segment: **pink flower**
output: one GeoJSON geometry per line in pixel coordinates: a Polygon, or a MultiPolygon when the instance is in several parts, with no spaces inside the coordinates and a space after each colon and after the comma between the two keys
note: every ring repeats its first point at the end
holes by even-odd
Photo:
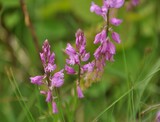
{"type": "MultiPolygon", "coordinates": [[[[56,68],[55,59],[55,55],[54,51],[52,54],[50,51],[50,46],[48,42],[48,40],[45,40],[42,47],[42,52],[40,54],[40,59],[41,59],[44,70],[44,74],[45,75],[41,76],[30,77],[31,83],[39,85],[43,85],[43,87],[42,88],[47,88],[47,90],[46,91],[42,89],[41,91],[40,92],[41,94],[46,95],[46,102],[52,102],[53,113],[57,113],[58,111],[56,105],[57,104],[53,101],[54,99],[54,94],[52,94],[54,87],[61,87],[63,85],[64,81],[64,76],[63,69],[58,72],[54,74],[53,72],[56,68]],[[43,84],[43,80],[45,81],[43,84]]],[[[76,52],[73,47],[69,44],[67,46],[66,53],[70,55],[70,60],[68,61],[72,64],[73,63],[77,63],[79,59],[78,54],[77,56],[76,52]]]]}
{"type": "Polygon", "coordinates": [[[75,35],[76,39],[76,47],[79,51],[79,52],[83,52],[83,47],[85,50],[86,43],[86,39],[82,30],[80,29],[78,29],[75,35]],[[81,51],[80,50],[81,48],[81,51]]]}
{"type": "Polygon", "coordinates": [[[119,8],[123,6],[124,2],[124,0],[103,0],[104,5],[108,8],[119,8]]]}
{"type": "Polygon", "coordinates": [[[122,20],[120,19],[115,18],[111,18],[110,21],[111,24],[117,26],[121,24],[122,22],[122,20]]]}
{"type": "Polygon", "coordinates": [[[71,56],[74,56],[76,53],[75,49],[72,47],[70,43],[68,43],[65,51],[66,53],[67,54],[71,56]]]}
{"type": "Polygon", "coordinates": [[[90,63],[89,61],[89,63],[84,65],[82,68],[84,71],[92,72],[94,68],[95,63],[93,62],[90,63]]]}
{"type": "Polygon", "coordinates": [[[80,64],[78,63],[80,63],[79,58],[80,57],[76,54],[74,55],[69,55],[69,59],[66,59],[66,63],[70,65],[80,64]]]}
{"type": "Polygon", "coordinates": [[[56,68],[56,64],[54,64],[48,63],[46,67],[45,68],[45,72],[51,72],[55,70],[56,68]]]}
{"type": "Polygon", "coordinates": [[[106,15],[108,11],[108,8],[106,6],[102,6],[102,8],[97,5],[93,2],[91,4],[90,11],[96,13],[98,15],[102,16],[104,19],[105,21],[107,18],[107,16],[106,15]]]}
{"type": "Polygon", "coordinates": [[[83,98],[84,96],[82,91],[79,85],[77,87],[77,92],[78,98],[83,98]]]}
{"type": "Polygon", "coordinates": [[[51,86],[54,87],[61,87],[63,85],[64,81],[64,75],[63,71],[64,71],[62,68],[62,70],[54,74],[54,75],[51,79],[51,86]]]}
{"type": "Polygon", "coordinates": [[[48,58],[50,55],[50,46],[48,40],[46,39],[43,44],[42,48],[42,52],[43,52],[46,58],[48,58]]]}
{"type": "Polygon", "coordinates": [[[109,52],[111,54],[115,54],[116,50],[114,44],[110,41],[108,39],[107,44],[107,52],[109,52]]]}
{"type": "Polygon", "coordinates": [[[102,48],[101,44],[96,50],[94,53],[94,56],[97,61],[100,57],[101,55],[101,46],[102,48]]]}
{"type": "Polygon", "coordinates": [[[52,98],[52,94],[50,90],[47,92],[46,102],[50,102],[52,98]]]}
{"type": "Polygon", "coordinates": [[[103,43],[106,39],[106,30],[104,28],[102,31],[95,36],[94,44],[96,44],[100,42],[103,43]]]}
{"type": "Polygon", "coordinates": [[[42,85],[43,83],[43,76],[36,76],[34,77],[30,77],[31,83],[39,85],[42,85]]]}
{"type": "Polygon", "coordinates": [[[45,73],[51,72],[55,70],[56,68],[56,64],[54,64],[55,59],[55,55],[53,51],[52,55],[50,51],[50,46],[48,40],[44,40],[46,41],[43,43],[42,49],[42,53],[41,51],[40,56],[44,69],[45,73]]]}
{"type": "Polygon", "coordinates": [[[80,60],[84,61],[88,61],[88,60],[90,57],[90,53],[84,53],[84,55],[80,56],[83,58],[80,60]]]}
{"type": "Polygon", "coordinates": [[[58,113],[58,111],[57,107],[56,102],[53,101],[52,104],[52,112],[54,113],[58,113]]]}
{"type": "Polygon", "coordinates": [[[76,73],[74,69],[75,68],[70,67],[67,65],[65,65],[65,69],[68,75],[69,74],[75,74],[76,73]]]}
{"type": "Polygon", "coordinates": [[[120,43],[121,43],[121,40],[119,34],[115,32],[112,32],[112,38],[115,42],[120,43]]]}

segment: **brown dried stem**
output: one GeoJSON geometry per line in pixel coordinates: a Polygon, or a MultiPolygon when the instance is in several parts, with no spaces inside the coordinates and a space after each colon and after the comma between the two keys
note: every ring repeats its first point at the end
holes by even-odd
{"type": "Polygon", "coordinates": [[[28,12],[27,7],[24,0],[20,0],[20,6],[21,4],[22,11],[24,15],[25,23],[29,30],[30,30],[33,40],[35,47],[38,53],[39,53],[40,50],[37,36],[36,35],[33,25],[30,19],[29,13],[28,12]]]}

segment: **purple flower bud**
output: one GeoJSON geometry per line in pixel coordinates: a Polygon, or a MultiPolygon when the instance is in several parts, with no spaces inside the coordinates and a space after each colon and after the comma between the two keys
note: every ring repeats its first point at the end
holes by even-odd
{"type": "MultiPolygon", "coordinates": [[[[84,32],[80,29],[78,29],[75,35],[76,37],[76,46],[78,50],[79,48],[79,51],[81,47],[85,47],[86,43],[86,39],[84,35],[84,32]]],[[[80,50],[79,52],[81,52],[80,50]]]]}
{"type": "Polygon", "coordinates": [[[48,63],[46,67],[45,68],[45,72],[51,72],[55,70],[56,68],[56,64],[53,64],[53,65],[49,63],[48,63]]]}
{"type": "Polygon", "coordinates": [[[75,74],[76,73],[74,69],[73,68],[68,66],[69,65],[65,65],[65,69],[68,75],[69,74],[75,74]]]}
{"type": "Polygon", "coordinates": [[[79,52],[81,55],[86,52],[85,50],[85,46],[81,46],[79,50],[79,52]]]}
{"type": "Polygon", "coordinates": [[[46,102],[50,102],[52,98],[52,94],[50,90],[47,92],[46,102]]]}
{"type": "Polygon", "coordinates": [[[50,55],[48,63],[53,64],[54,64],[55,57],[55,53],[54,52],[50,55]]]}
{"type": "Polygon", "coordinates": [[[76,53],[75,49],[71,46],[72,45],[68,43],[66,48],[66,52],[65,50],[66,54],[68,54],[70,56],[77,54],[76,53]]]}
{"type": "Polygon", "coordinates": [[[52,112],[55,113],[53,114],[58,113],[58,111],[56,103],[53,101],[52,104],[52,112]]]}
{"type": "Polygon", "coordinates": [[[115,42],[120,43],[121,43],[121,40],[119,34],[115,32],[112,32],[112,38],[115,42]]]}
{"type": "Polygon", "coordinates": [[[85,53],[82,57],[82,61],[88,61],[88,60],[90,57],[90,53],[85,53]]]}
{"type": "Polygon", "coordinates": [[[43,65],[47,64],[46,63],[46,59],[44,53],[40,53],[40,58],[42,62],[43,65]]]}
{"type": "Polygon", "coordinates": [[[111,18],[110,21],[111,24],[117,26],[121,24],[122,22],[122,20],[120,19],[115,18],[111,18]]]}
{"type": "Polygon", "coordinates": [[[45,56],[46,54],[47,59],[50,55],[50,46],[48,40],[46,39],[43,44],[42,48],[42,52],[43,52],[45,56]]]}
{"type": "Polygon", "coordinates": [[[156,122],[160,122],[160,111],[158,111],[156,118],[156,122]]]}
{"type": "Polygon", "coordinates": [[[103,0],[104,5],[108,8],[119,8],[123,6],[124,2],[124,0],[103,0]]]}
{"type": "Polygon", "coordinates": [[[62,70],[54,74],[54,75],[51,79],[51,86],[54,87],[61,87],[63,85],[64,81],[64,75],[63,71],[64,71],[62,68],[62,70]]]}
{"type": "Polygon", "coordinates": [[[43,83],[43,76],[36,76],[34,77],[30,77],[31,83],[39,85],[42,85],[43,83]]]}
{"type": "Polygon", "coordinates": [[[78,98],[83,98],[84,96],[82,91],[80,87],[81,86],[77,86],[77,92],[78,98]]]}
{"type": "Polygon", "coordinates": [[[106,39],[106,30],[103,30],[95,36],[94,44],[96,44],[100,42],[103,43],[106,39]]]}

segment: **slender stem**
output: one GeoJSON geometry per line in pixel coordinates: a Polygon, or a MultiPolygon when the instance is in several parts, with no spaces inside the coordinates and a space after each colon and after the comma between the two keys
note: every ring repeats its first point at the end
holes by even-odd
{"type": "Polygon", "coordinates": [[[142,116],[146,113],[155,109],[159,108],[160,106],[160,104],[155,104],[157,105],[153,105],[149,107],[140,113],[140,116],[142,116]]]}
{"type": "Polygon", "coordinates": [[[24,0],[20,0],[20,6],[21,4],[22,11],[24,15],[25,23],[26,25],[29,29],[31,33],[35,47],[37,51],[38,54],[40,50],[37,36],[36,35],[33,25],[30,19],[29,13],[28,12],[27,7],[24,0]]]}
{"type": "Polygon", "coordinates": [[[78,80],[77,85],[80,85],[81,75],[81,58],[79,54],[79,58],[80,62],[78,65],[78,80]]]}
{"type": "Polygon", "coordinates": [[[106,34],[108,38],[109,26],[109,14],[110,10],[108,9],[107,15],[106,28],[106,34]]]}

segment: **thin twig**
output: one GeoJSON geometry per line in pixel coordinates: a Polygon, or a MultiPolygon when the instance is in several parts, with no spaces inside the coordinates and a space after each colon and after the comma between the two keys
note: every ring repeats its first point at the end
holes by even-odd
{"type": "Polygon", "coordinates": [[[149,107],[140,113],[140,116],[142,116],[146,113],[155,109],[159,108],[160,106],[160,104],[156,104],[156,105],[149,106],[149,107]]]}
{"type": "Polygon", "coordinates": [[[27,7],[24,0],[20,0],[20,4],[22,9],[22,11],[24,15],[25,23],[26,25],[29,29],[31,33],[34,43],[36,49],[39,54],[39,52],[40,50],[37,36],[36,35],[33,25],[30,19],[29,13],[28,12],[27,7]]]}

